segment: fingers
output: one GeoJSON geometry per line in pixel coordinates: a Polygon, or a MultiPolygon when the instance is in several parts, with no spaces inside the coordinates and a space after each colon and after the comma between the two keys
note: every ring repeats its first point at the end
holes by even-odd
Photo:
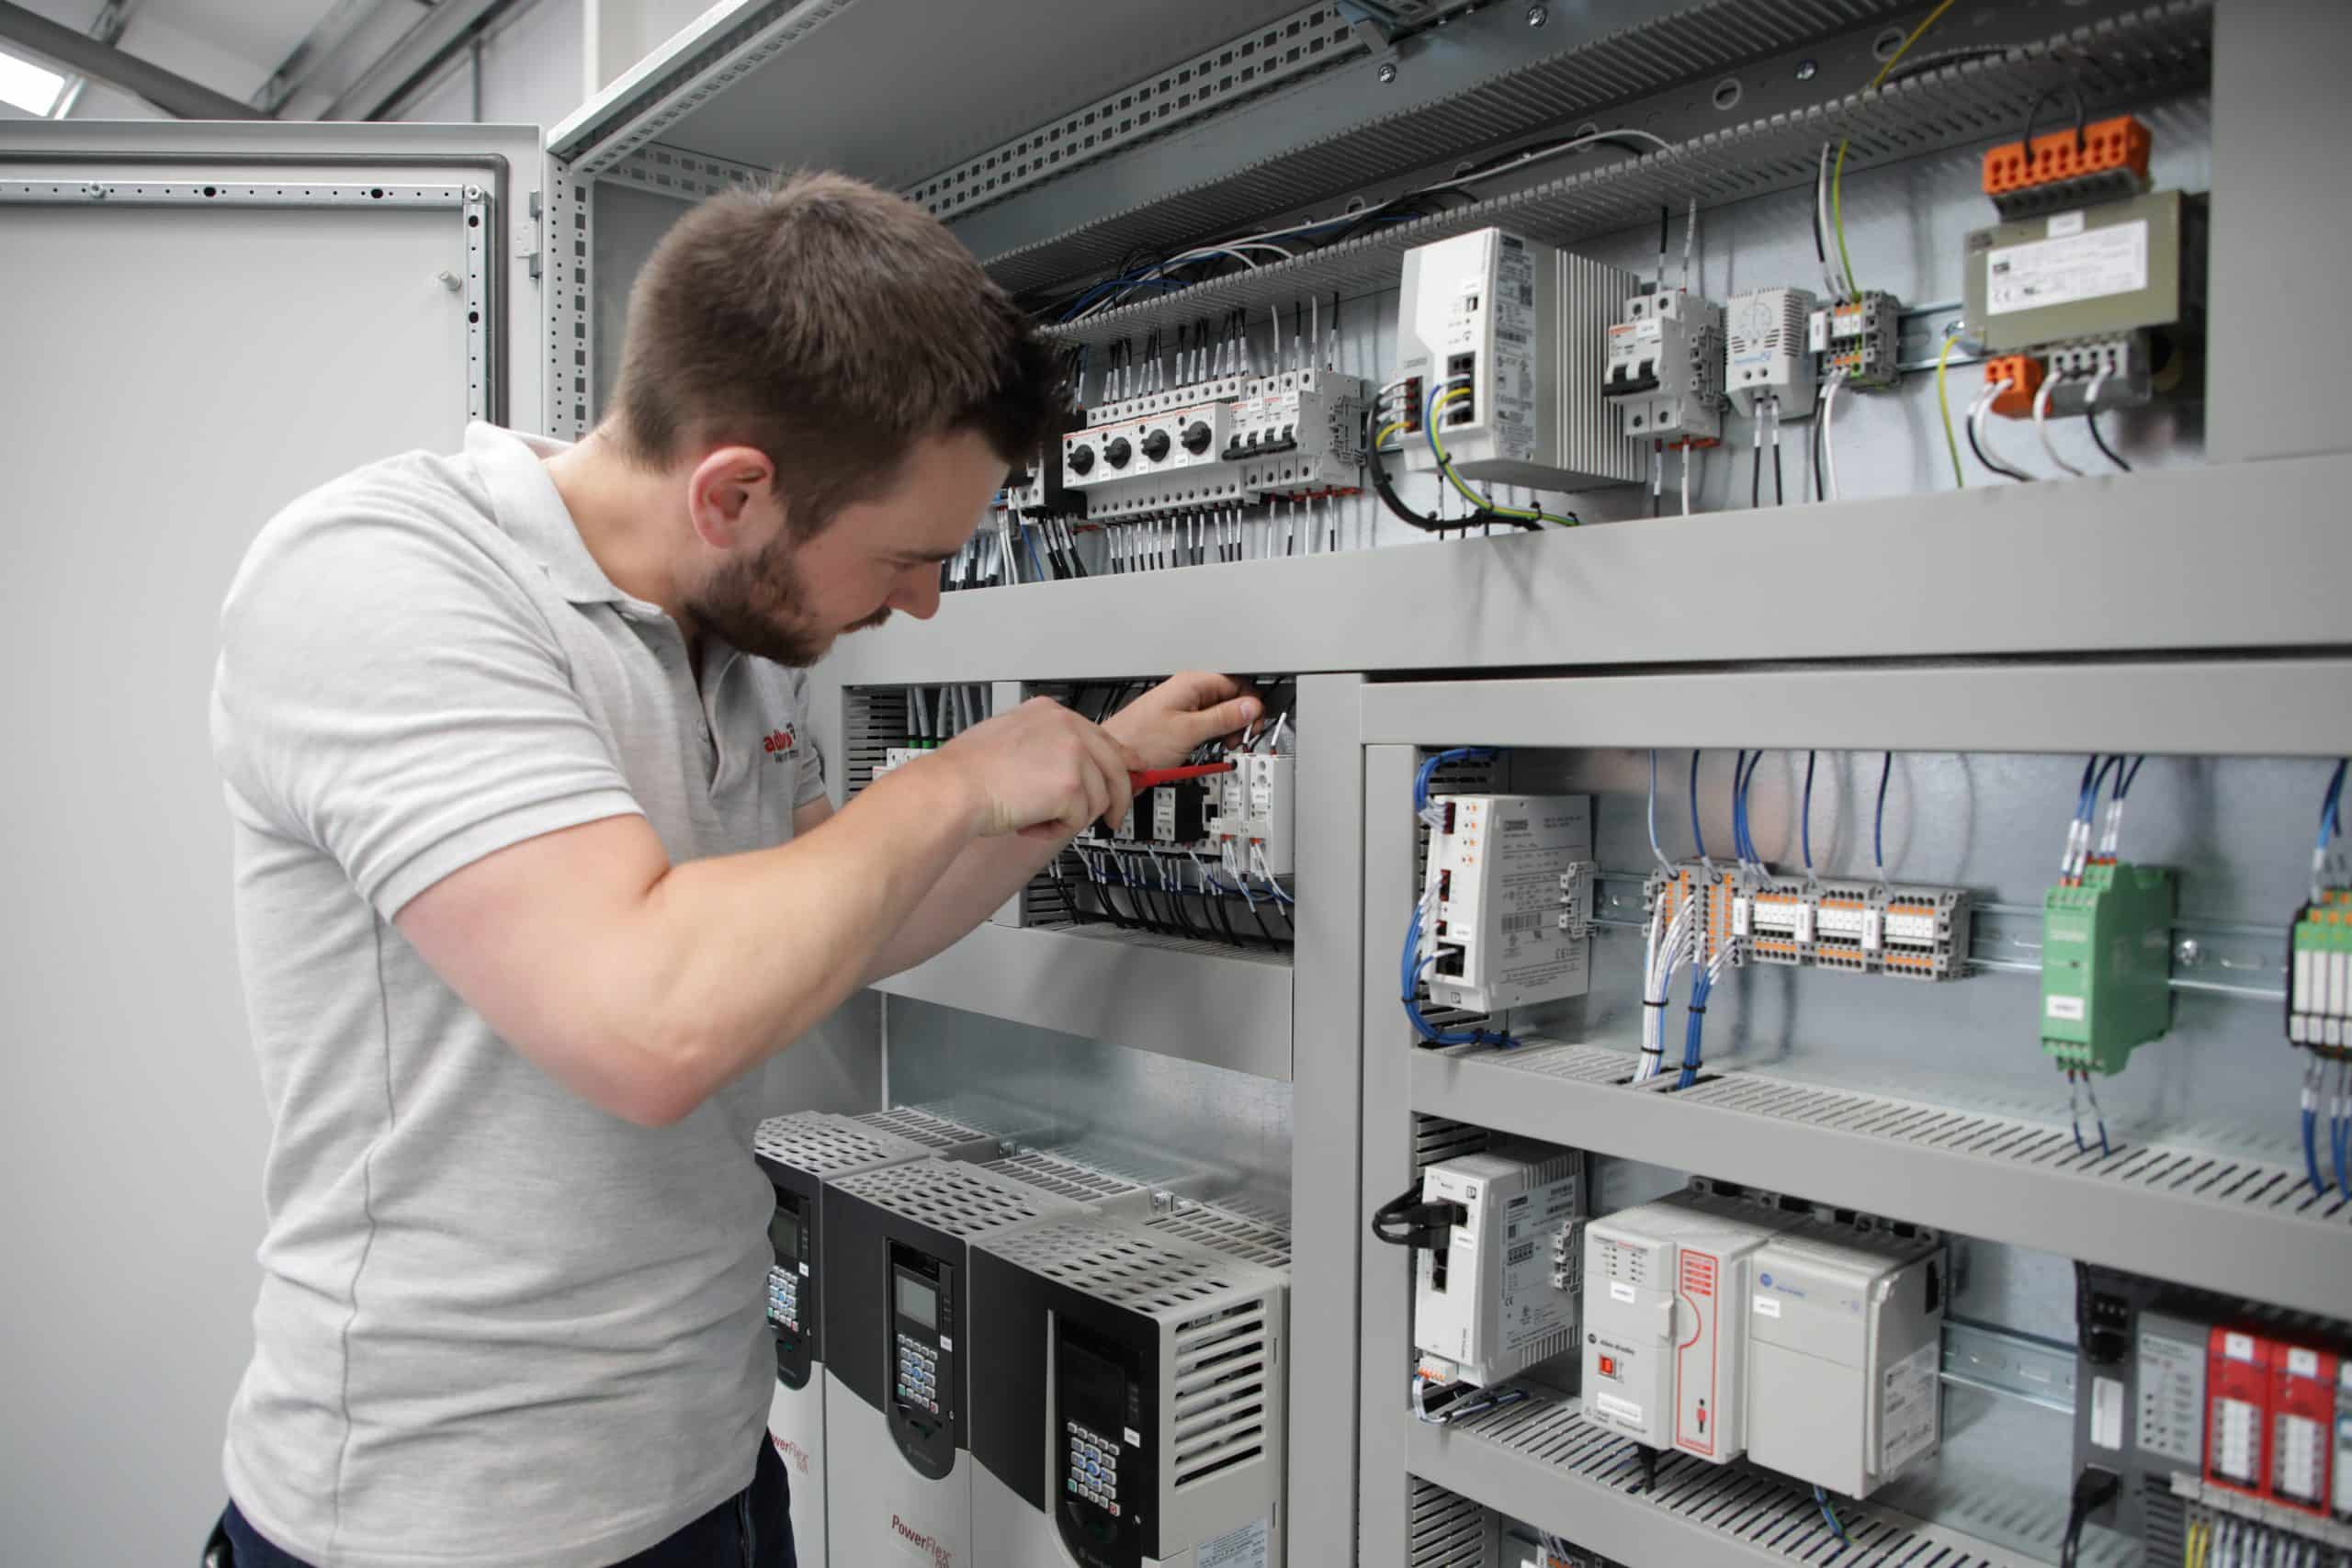
{"type": "Polygon", "coordinates": [[[1263,702],[1253,694],[1236,697],[1195,713],[1181,716],[1181,722],[1190,737],[1190,744],[1194,746],[1215,738],[1237,735],[1260,718],[1263,712],[1263,702]]]}
{"type": "Polygon", "coordinates": [[[1152,694],[1162,698],[1174,707],[1187,711],[1200,709],[1248,694],[1251,688],[1229,676],[1209,671],[1184,671],[1171,676],[1156,688],[1152,694]]]}

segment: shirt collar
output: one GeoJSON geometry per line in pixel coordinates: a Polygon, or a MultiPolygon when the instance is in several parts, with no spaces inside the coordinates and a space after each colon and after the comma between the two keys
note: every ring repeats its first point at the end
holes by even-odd
{"type": "Polygon", "coordinates": [[[557,589],[574,604],[615,604],[643,613],[658,613],[656,607],[632,598],[610,581],[585,545],[542,459],[567,449],[571,444],[477,422],[468,427],[465,449],[487,487],[499,527],[537,559],[557,589]]]}

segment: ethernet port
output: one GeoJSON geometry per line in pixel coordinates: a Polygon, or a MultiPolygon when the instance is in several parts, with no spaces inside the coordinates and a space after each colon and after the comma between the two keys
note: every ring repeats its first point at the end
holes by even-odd
{"type": "Polygon", "coordinates": [[[1449,428],[1473,423],[1476,415],[1476,401],[1475,355],[1457,355],[1450,357],[1447,365],[1446,389],[1449,394],[1459,392],[1447,404],[1444,423],[1449,428]]]}
{"type": "Polygon", "coordinates": [[[1460,978],[1464,973],[1465,953],[1462,946],[1451,944],[1439,944],[1432,972],[1439,976],[1460,978]]]}

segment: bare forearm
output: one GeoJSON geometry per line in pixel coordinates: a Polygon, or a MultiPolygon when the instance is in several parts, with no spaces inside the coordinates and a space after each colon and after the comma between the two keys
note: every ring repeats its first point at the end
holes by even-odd
{"type": "Polygon", "coordinates": [[[931,893],[886,942],[865,978],[869,983],[922,963],[956,942],[983,921],[1061,852],[1068,838],[1059,836],[1048,841],[1016,835],[974,840],[966,846],[933,886],[931,893]]]}
{"type": "Polygon", "coordinates": [[[916,912],[935,903],[942,879],[975,844],[960,798],[947,779],[909,769],[907,777],[880,780],[822,829],[773,850],[687,863],[671,870],[649,891],[633,926],[639,946],[631,1010],[643,1021],[641,1037],[656,1041],[684,1109],[815,1025],[876,970],[881,953],[916,912]]]}

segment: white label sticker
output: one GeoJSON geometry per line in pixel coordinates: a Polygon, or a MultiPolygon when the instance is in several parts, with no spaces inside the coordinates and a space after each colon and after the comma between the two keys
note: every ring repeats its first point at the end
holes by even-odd
{"type": "Polygon", "coordinates": [[[1634,1287],[1620,1281],[1610,1281],[1609,1290],[1612,1301],[1626,1304],[1632,1304],[1637,1302],[1637,1293],[1634,1287]]]}
{"type": "Polygon", "coordinates": [[[1123,1434],[1124,1439],[1127,1446],[1139,1449],[1142,1445],[1142,1438],[1139,1433],[1134,1428],[1123,1428],[1123,1434]]]}
{"type": "Polygon", "coordinates": [[[1271,1518],[1260,1517],[1232,1531],[1203,1543],[1195,1558],[1198,1568],[1265,1568],[1270,1561],[1271,1518]]]}
{"type": "Polygon", "coordinates": [[[2233,1332],[2225,1334],[2223,1348],[2225,1357],[2232,1359],[2251,1362],[2256,1359],[2255,1345],[2252,1336],[2233,1332]]]}
{"type": "Polygon", "coordinates": [[[2315,1380],[2321,1375],[2318,1352],[2306,1348],[2290,1348],[2287,1360],[2287,1369],[2290,1375],[2315,1380]]]}
{"type": "Polygon", "coordinates": [[[1601,1391],[1594,1394],[1595,1404],[1603,1414],[1635,1427],[1639,1427],[1645,1422],[1642,1405],[1601,1391]]]}
{"type": "Polygon", "coordinates": [[[2099,1377],[2095,1379],[2091,1430],[2091,1441],[2098,1447],[2111,1450],[2120,1450],[2123,1439],[2124,1386],[2120,1380],[2099,1377]]]}
{"type": "Polygon", "coordinates": [[[1881,909],[1871,908],[1863,911],[1862,943],[1865,952],[1877,953],[1883,950],[1884,943],[1884,914],[1881,909]]]}
{"type": "Polygon", "coordinates": [[[2145,289],[2149,283],[2149,226],[2146,219],[2081,233],[1993,249],[1986,254],[1988,314],[2012,313],[2145,289]]]}
{"type": "Polygon", "coordinates": [[[2071,1021],[2082,1021],[2086,1016],[2086,1004],[2081,997],[2053,995],[2046,998],[2045,1007],[2046,1016],[2052,1019],[2071,1021]]]}
{"type": "Polygon", "coordinates": [[[942,1335],[940,1340],[940,1347],[943,1351],[952,1352],[954,1348],[954,1343],[951,1337],[942,1335]]]}
{"type": "Polygon", "coordinates": [[[1881,1413],[1882,1453],[1879,1471],[1882,1477],[1891,1477],[1915,1458],[1935,1446],[1939,1402],[1940,1344],[1932,1340],[1886,1371],[1883,1377],[1881,1413]]]}
{"type": "Polygon", "coordinates": [[[1746,895],[1735,897],[1733,904],[1733,933],[1736,937],[1744,938],[1751,935],[1754,900],[1746,895]]]}
{"type": "Polygon", "coordinates": [[[2046,236],[2052,239],[2063,238],[2081,233],[2085,231],[2085,214],[2081,209],[2055,214],[2047,220],[2046,236]]]}
{"type": "Polygon", "coordinates": [[[809,1263],[803,1261],[797,1265],[799,1275],[804,1278],[808,1277],[810,1271],[809,1263]]]}
{"type": "Polygon", "coordinates": [[[1796,909],[1795,940],[1801,944],[1812,943],[1815,939],[1816,907],[1809,898],[1799,903],[1796,909]]]}
{"type": "Polygon", "coordinates": [[[1753,1310],[1757,1315],[1777,1319],[1781,1315],[1781,1303],[1775,1297],[1759,1294],[1753,1297],[1753,1310]]]}

